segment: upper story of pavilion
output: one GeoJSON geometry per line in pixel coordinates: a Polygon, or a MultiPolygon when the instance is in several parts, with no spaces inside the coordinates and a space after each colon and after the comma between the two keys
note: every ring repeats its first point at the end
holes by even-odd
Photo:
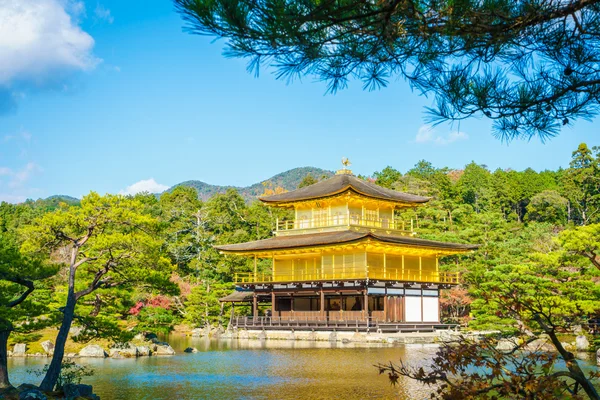
{"type": "Polygon", "coordinates": [[[306,187],[292,191],[266,197],[259,199],[267,205],[294,209],[294,220],[277,221],[275,232],[276,236],[281,236],[349,230],[360,232],[370,232],[390,235],[413,236],[414,232],[412,224],[395,220],[395,210],[417,207],[428,202],[429,198],[400,192],[384,188],[353,176],[349,169],[341,169],[335,176],[306,187]]]}

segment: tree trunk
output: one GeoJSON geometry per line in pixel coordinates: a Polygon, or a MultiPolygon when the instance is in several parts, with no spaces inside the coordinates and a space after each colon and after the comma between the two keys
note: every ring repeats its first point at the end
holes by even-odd
{"type": "Polygon", "coordinates": [[[51,363],[45,376],[40,386],[41,391],[52,391],[56,384],[61,371],[65,348],[66,343],[71,325],[74,318],[74,311],[76,303],[75,292],[70,288],[66,305],[64,309],[62,323],[56,338],[56,343],[51,363]]]}
{"type": "Polygon", "coordinates": [[[4,321],[0,321],[0,374],[0,389],[4,389],[8,388],[12,386],[9,381],[8,373],[7,360],[7,352],[8,350],[7,345],[9,336],[12,330],[12,324],[8,321],[2,320],[4,321]]]}
{"type": "Polygon", "coordinates": [[[589,380],[581,369],[576,359],[572,353],[565,350],[552,327],[547,324],[540,315],[536,315],[534,318],[548,335],[550,338],[553,344],[565,362],[566,366],[570,373],[572,378],[581,385],[582,388],[591,400],[600,400],[600,396],[590,380],[589,380]]]}

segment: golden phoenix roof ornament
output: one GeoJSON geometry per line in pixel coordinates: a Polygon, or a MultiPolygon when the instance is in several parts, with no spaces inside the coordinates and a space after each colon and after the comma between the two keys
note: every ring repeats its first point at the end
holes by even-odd
{"type": "Polygon", "coordinates": [[[352,175],[352,171],[348,169],[348,165],[349,167],[351,164],[350,160],[346,157],[343,157],[342,160],[343,169],[337,171],[336,174],[338,175],[345,174],[352,175]]]}

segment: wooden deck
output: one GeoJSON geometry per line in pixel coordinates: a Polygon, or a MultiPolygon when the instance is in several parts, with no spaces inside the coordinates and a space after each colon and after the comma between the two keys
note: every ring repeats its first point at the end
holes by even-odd
{"type": "Polygon", "coordinates": [[[380,320],[371,318],[345,319],[339,319],[327,317],[306,317],[296,316],[292,318],[288,317],[245,317],[234,317],[231,321],[234,327],[247,329],[270,330],[293,330],[322,331],[379,331],[383,333],[404,333],[413,332],[417,333],[430,332],[443,329],[454,329],[458,326],[454,324],[443,324],[436,322],[387,322],[380,320]]]}

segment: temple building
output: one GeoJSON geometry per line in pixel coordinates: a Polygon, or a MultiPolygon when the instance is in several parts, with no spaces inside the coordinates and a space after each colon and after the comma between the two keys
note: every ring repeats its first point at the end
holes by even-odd
{"type": "Polygon", "coordinates": [[[353,176],[350,170],[344,168],[331,178],[297,190],[260,198],[267,206],[294,209],[294,220],[277,221],[274,238],[215,247],[223,253],[251,257],[254,261],[254,271],[236,275],[236,292],[220,301],[247,302],[252,303],[253,317],[232,317],[232,323],[240,327],[257,327],[261,329],[279,329],[290,327],[297,329],[312,329],[401,330],[408,327],[433,329],[440,324],[440,290],[460,283],[459,273],[439,271],[439,257],[470,252],[478,246],[418,239],[411,223],[400,222],[396,217],[396,211],[425,205],[430,198],[390,190],[353,176]],[[258,259],[269,259],[269,271],[258,271],[258,259]]]}

